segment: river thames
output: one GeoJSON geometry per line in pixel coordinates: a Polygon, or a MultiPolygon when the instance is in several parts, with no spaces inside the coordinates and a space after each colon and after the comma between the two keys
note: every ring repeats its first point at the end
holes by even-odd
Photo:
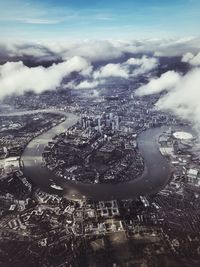
{"type": "MultiPolygon", "coordinates": [[[[159,150],[158,139],[163,132],[169,129],[169,126],[164,126],[157,128],[152,128],[145,131],[140,134],[137,139],[139,149],[145,162],[145,166],[143,174],[137,178],[127,182],[115,184],[87,184],[74,181],[69,181],[62,178],[58,177],[45,166],[42,159],[42,155],[44,148],[54,136],[66,130],[77,122],[78,118],[75,114],[56,111],[51,111],[45,110],[45,112],[52,112],[64,114],[67,117],[65,121],[47,131],[36,137],[30,142],[28,144],[21,157],[24,167],[24,174],[36,185],[43,190],[49,193],[56,193],[64,196],[69,199],[82,199],[87,198],[96,200],[127,199],[134,198],[140,195],[146,195],[158,192],[160,190],[166,185],[170,178],[171,174],[170,165],[167,159],[161,155],[159,150]],[[52,182],[64,189],[62,191],[56,190],[51,187],[52,182]]],[[[32,114],[38,112],[44,112],[44,110],[37,110],[35,111],[27,111],[15,112],[5,115],[15,115],[32,114]]],[[[173,129],[176,130],[184,129],[186,127],[180,126],[174,126],[173,129]]]]}

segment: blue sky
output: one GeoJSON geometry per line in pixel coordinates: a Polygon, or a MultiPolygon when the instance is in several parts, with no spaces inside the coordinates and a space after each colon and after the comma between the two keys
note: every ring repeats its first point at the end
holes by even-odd
{"type": "Polygon", "coordinates": [[[125,38],[129,39],[140,38],[157,38],[183,36],[198,36],[200,27],[200,0],[100,0],[96,1],[92,0],[0,0],[0,26],[1,38],[38,40],[45,39],[109,39],[120,39],[125,38]]]}

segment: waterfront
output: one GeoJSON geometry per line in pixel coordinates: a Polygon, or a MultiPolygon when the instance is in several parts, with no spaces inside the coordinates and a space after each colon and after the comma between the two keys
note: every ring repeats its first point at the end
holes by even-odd
{"type": "MultiPolygon", "coordinates": [[[[24,174],[35,184],[43,190],[47,192],[61,194],[70,199],[82,199],[86,198],[98,200],[117,199],[126,199],[133,198],[140,195],[146,195],[157,192],[164,187],[170,178],[170,173],[171,173],[169,164],[166,158],[160,154],[158,144],[158,138],[162,132],[167,130],[170,126],[164,126],[156,128],[152,128],[145,131],[140,134],[137,139],[139,149],[144,159],[145,165],[145,169],[142,175],[136,179],[125,183],[115,184],[86,184],[65,180],[62,178],[56,177],[55,174],[48,170],[44,164],[42,158],[42,152],[49,141],[57,134],[67,129],[78,121],[78,116],[71,113],[66,113],[60,112],[63,114],[67,117],[65,121],[35,138],[28,144],[23,153],[21,159],[24,166],[24,174]],[[64,191],[60,192],[52,188],[50,184],[54,183],[62,187],[64,191]]],[[[34,111],[26,111],[11,113],[9,114],[16,115],[28,114],[45,111],[43,110],[36,110],[34,111]]],[[[59,112],[59,111],[48,110],[44,112],[59,112]]],[[[173,129],[181,129],[178,126],[173,129]]]]}
{"type": "Polygon", "coordinates": [[[67,119],[61,124],[53,128],[39,136],[29,143],[24,152],[22,158],[24,165],[24,169],[25,175],[31,179],[38,186],[44,190],[50,192],[55,192],[50,186],[52,181],[58,185],[62,186],[64,195],[68,198],[72,199],[89,198],[98,200],[101,199],[117,199],[132,198],[139,195],[143,195],[158,191],[166,184],[170,177],[170,168],[166,159],[160,154],[157,143],[157,141],[159,134],[168,128],[168,127],[150,129],[142,133],[138,138],[138,145],[143,157],[145,161],[145,170],[142,176],[129,182],[121,184],[84,184],[71,181],[67,181],[61,178],[57,177],[43,165],[42,156],[42,152],[46,144],[58,133],[68,128],[76,122],[78,118],[73,114],[67,114],[67,119]]]}

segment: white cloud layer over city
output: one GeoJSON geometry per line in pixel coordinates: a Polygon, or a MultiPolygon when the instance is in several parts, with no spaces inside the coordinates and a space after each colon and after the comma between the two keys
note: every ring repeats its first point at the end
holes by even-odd
{"type": "Polygon", "coordinates": [[[166,90],[166,94],[162,95],[157,102],[156,105],[157,108],[164,111],[171,112],[183,119],[189,120],[189,121],[194,123],[195,127],[200,131],[200,107],[199,103],[200,99],[200,68],[194,68],[186,74],[182,75],[174,71],[170,71],[163,74],[158,78],[150,80],[148,84],[140,87],[135,94],[140,96],[153,94],[160,93],[166,90]]]}
{"type": "Polygon", "coordinates": [[[14,93],[22,93],[27,90],[32,90],[36,92],[36,93],[40,93],[46,90],[50,89],[54,89],[60,85],[64,77],[75,71],[80,73],[84,76],[89,74],[91,70],[90,65],[87,60],[80,57],[73,57],[67,61],[61,62],[63,63],[54,64],[50,67],[46,68],[42,66],[34,67],[30,68],[24,65],[22,61],[14,62],[8,62],[0,66],[0,89],[1,87],[0,96],[2,97],[9,94],[14,93]]]}
{"type": "Polygon", "coordinates": [[[58,58],[65,60],[74,56],[81,56],[91,61],[104,60],[110,60],[119,58],[126,53],[130,53],[134,54],[141,53],[154,53],[155,56],[181,56],[189,52],[196,55],[200,50],[200,37],[186,37],[184,38],[174,38],[158,39],[152,38],[148,39],[128,40],[125,39],[121,40],[88,40],[74,41],[70,40],[62,41],[45,41],[29,42],[20,40],[16,41],[10,40],[0,42],[0,54],[10,56],[32,56],[39,59],[47,58],[56,60],[58,58]]]}
{"type": "Polygon", "coordinates": [[[47,43],[43,42],[38,43],[30,42],[0,42],[0,53],[7,63],[0,64],[0,98],[12,93],[22,93],[27,90],[32,90],[39,93],[49,89],[55,89],[61,85],[64,77],[68,76],[74,71],[79,73],[83,78],[80,82],[72,81],[65,85],[65,87],[76,89],[95,89],[109,78],[133,79],[144,73],[150,81],[136,90],[136,95],[141,96],[164,92],[156,104],[157,108],[170,111],[183,118],[194,121],[197,125],[200,121],[200,110],[199,106],[200,96],[200,42],[199,38],[191,38],[171,39],[153,39],[132,41],[110,40],[75,42],[65,42],[61,43],[51,42],[47,43]],[[160,57],[180,57],[180,61],[189,65],[191,70],[187,73],[180,73],[172,69],[157,76],[154,72],[160,65],[160,57]],[[24,57],[32,57],[37,63],[37,67],[26,67],[22,61],[24,57]],[[39,63],[46,60],[54,61],[58,62],[46,68],[39,63]],[[100,61],[102,63],[95,68],[95,64],[100,61]]]}

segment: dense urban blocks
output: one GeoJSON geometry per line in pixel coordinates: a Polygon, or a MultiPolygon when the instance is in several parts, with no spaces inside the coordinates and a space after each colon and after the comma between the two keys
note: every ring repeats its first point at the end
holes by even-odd
{"type": "Polygon", "coordinates": [[[112,114],[105,115],[102,117],[82,117],[80,122],[68,130],[55,137],[54,140],[50,141],[43,154],[43,157],[47,167],[61,177],[67,180],[71,180],[86,183],[118,183],[128,181],[136,178],[142,174],[144,166],[143,159],[137,147],[136,136],[131,132],[124,132],[120,131],[119,121],[119,117],[112,114]]]}

